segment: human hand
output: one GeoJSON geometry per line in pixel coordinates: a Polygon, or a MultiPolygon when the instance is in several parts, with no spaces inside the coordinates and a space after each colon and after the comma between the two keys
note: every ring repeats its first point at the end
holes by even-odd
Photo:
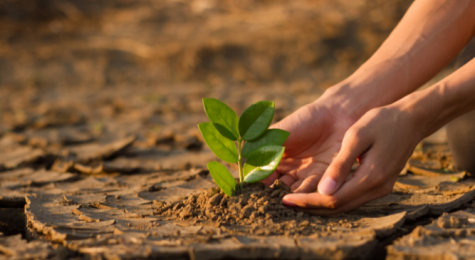
{"type": "Polygon", "coordinates": [[[290,136],[284,144],[286,148],[284,156],[277,170],[263,182],[270,186],[277,178],[290,186],[292,191],[297,192],[315,192],[319,181],[321,177],[329,165],[340,149],[342,140],[346,131],[356,120],[342,109],[332,98],[327,98],[325,94],[320,99],[301,108],[281,121],[270,127],[279,128],[290,132],[290,136]]]}
{"type": "Polygon", "coordinates": [[[304,212],[322,215],[334,215],[353,210],[370,201],[389,194],[400,172],[411,155],[418,142],[422,139],[423,135],[411,113],[392,105],[370,110],[346,131],[340,151],[326,170],[321,181],[312,178],[308,186],[318,186],[319,193],[308,193],[290,194],[284,197],[283,201],[285,205],[297,207],[304,212]],[[347,180],[353,164],[358,159],[360,164],[351,177],[347,180]]]}

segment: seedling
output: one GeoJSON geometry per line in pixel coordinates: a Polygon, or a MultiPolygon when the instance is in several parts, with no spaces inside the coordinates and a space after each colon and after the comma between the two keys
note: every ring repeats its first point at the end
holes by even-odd
{"type": "MultiPolygon", "coordinates": [[[[243,182],[254,183],[267,178],[271,173],[275,171],[281,160],[285,149],[282,145],[288,137],[289,133],[280,129],[267,129],[272,121],[274,114],[274,102],[268,101],[260,101],[247,108],[239,118],[233,110],[225,104],[216,99],[208,98],[204,98],[203,101],[205,111],[211,122],[201,123],[198,126],[205,141],[210,148],[217,157],[222,160],[231,163],[238,163],[239,175],[241,191],[243,188],[243,182]],[[247,159],[243,165],[243,158],[247,159]]],[[[229,196],[235,195],[237,185],[236,181],[226,167],[216,161],[212,161],[207,165],[211,175],[223,192],[229,196]]]]}

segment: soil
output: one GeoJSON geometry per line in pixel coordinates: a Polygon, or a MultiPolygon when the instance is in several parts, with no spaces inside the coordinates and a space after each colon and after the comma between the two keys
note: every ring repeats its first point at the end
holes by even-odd
{"type": "Polygon", "coordinates": [[[361,223],[360,217],[351,215],[330,219],[311,215],[301,212],[297,212],[291,208],[285,207],[282,203],[282,197],[290,192],[290,188],[277,179],[274,184],[270,187],[260,183],[250,184],[245,184],[242,192],[237,196],[229,197],[217,188],[211,188],[197,195],[191,195],[176,203],[165,203],[154,201],[158,209],[157,214],[164,217],[168,220],[184,221],[219,226],[223,226],[227,233],[235,235],[244,235],[248,234],[259,235],[283,235],[287,236],[302,235],[309,235],[318,236],[332,228],[337,230],[341,227],[346,229],[359,228],[368,223],[361,223]]]}
{"type": "Polygon", "coordinates": [[[392,245],[388,249],[389,254],[387,259],[398,259],[410,257],[412,259],[473,259],[475,255],[474,251],[475,247],[475,208],[471,204],[468,209],[461,211],[457,211],[453,213],[445,213],[428,225],[424,226],[420,226],[415,229],[409,234],[399,239],[392,245]]]}

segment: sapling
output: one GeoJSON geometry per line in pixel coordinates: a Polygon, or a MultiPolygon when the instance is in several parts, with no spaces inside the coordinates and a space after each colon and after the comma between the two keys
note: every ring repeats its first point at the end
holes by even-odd
{"type": "MultiPolygon", "coordinates": [[[[239,178],[241,190],[243,189],[243,182],[254,183],[264,179],[274,172],[281,160],[285,149],[282,145],[288,137],[289,133],[280,129],[268,129],[272,121],[274,114],[274,102],[270,101],[260,101],[247,108],[242,114],[239,119],[237,115],[230,107],[216,99],[208,98],[204,98],[203,101],[205,111],[208,117],[211,122],[197,124],[206,143],[217,157],[222,160],[231,163],[237,163],[239,171],[239,178]],[[245,157],[245,163],[242,162],[245,157]]],[[[225,166],[216,161],[212,161],[207,165],[212,177],[223,192],[229,196],[236,195],[237,182],[225,166]]]]}

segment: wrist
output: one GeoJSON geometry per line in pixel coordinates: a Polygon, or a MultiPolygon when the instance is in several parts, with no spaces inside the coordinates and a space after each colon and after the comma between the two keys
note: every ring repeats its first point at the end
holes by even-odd
{"type": "Polygon", "coordinates": [[[351,86],[351,82],[347,79],[327,89],[319,99],[313,103],[323,103],[331,111],[335,113],[339,114],[343,113],[349,116],[355,120],[358,120],[364,113],[361,112],[357,103],[357,99],[352,98],[357,94],[351,86]]]}
{"type": "Polygon", "coordinates": [[[404,124],[412,128],[412,133],[417,140],[421,140],[437,130],[432,127],[433,116],[433,112],[437,111],[436,105],[427,101],[429,101],[421,91],[417,91],[387,106],[388,108],[397,110],[400,116],[404,118],[400,123],[404,124]]]}
{"type": "Polygon", "coordinates": [[[383,79],[390,76],[385,76],[381,73],[377,74],[373,70],[359,70],[349,77],[341,82],[327,89],[320,99],[324,100],[326,103],[330,104],[331,109],[340,111],[350,116],[356,120],[358,119],[371,109],[378,107],[388,105],[401,97],[391,89],[390,83],[383,79]]]}
{"type": "Polygon", "coordinates": [[[411,76],[407,59],[403,57],[388,58],[384,55],[375,55],[365,63],[361,67],[345,80],[328,89],[322,97],[337,100],[342,109],[355,118],[359,118],[367,112],[374,108],[388,105],[396,101],[409,94],[423,84],[424,80],[410,80],[411,76]]]}
{"type": "Polygon", "coordinates": [[[409,115],[412,124],[414,125],[417,132],[421,139],[430,135],[442,127],[451,120],[451,113],[448,112],[452,110],[449,106],[448,108],[445,98],[440,89],[443,85],[438,84],[429,88],[415,92],[391,104],[390,106],[396,107],[403,113],[409,115]]]}

